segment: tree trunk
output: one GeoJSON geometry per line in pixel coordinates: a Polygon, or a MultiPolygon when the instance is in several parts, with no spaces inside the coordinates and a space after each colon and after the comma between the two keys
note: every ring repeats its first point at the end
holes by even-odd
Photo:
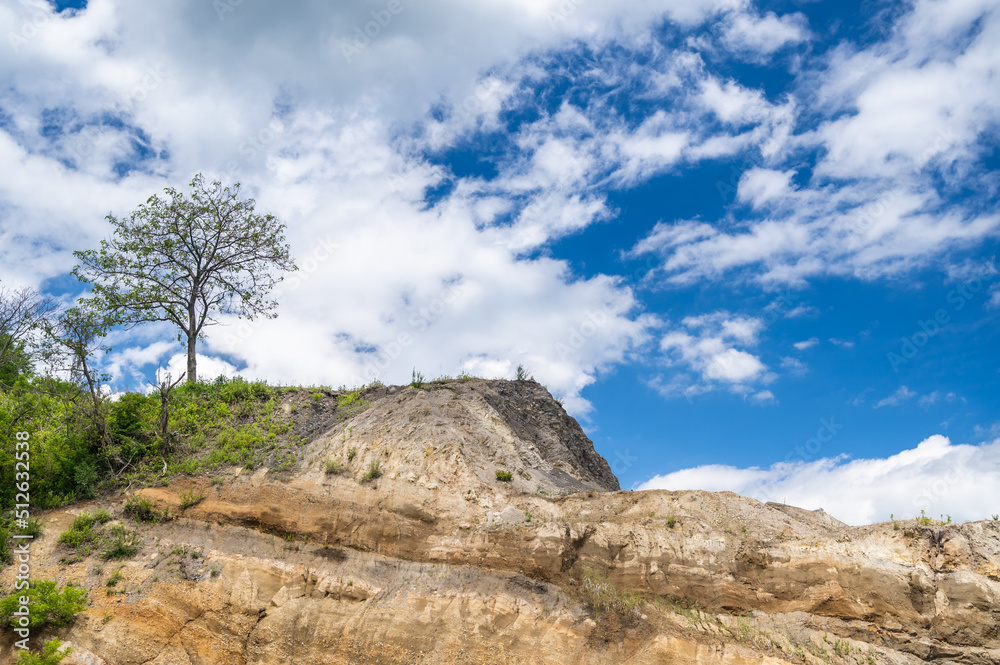
{"type": "Polygon", "coordinates": [[[197,335],[189,335],[187,343],[187,383],[197,383],[196,364],[196,347],[197,335]]]}

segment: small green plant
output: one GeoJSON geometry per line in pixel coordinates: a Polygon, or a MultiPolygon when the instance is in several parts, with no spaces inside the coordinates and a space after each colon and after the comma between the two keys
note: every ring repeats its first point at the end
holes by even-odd
{"type": "Polygon", "coordinates": [[[14,615],[21,607],[20,599],[23,595],[29,599],[30,612],[28,618],[30,628],[40,629],[46,626],[63,626],[69,624],[75,617],[77,613],[85,609],[87,605],[87,590],[69,585],[58,591],[56,581],[29,579],[29,589],[15,590],[8,596],[0,600],[0,620],[12,627],[21,627],[20,618],[14,615]]]}
{"type": "Polygon", "coordinates": [[[585,605],[593,612],[598,615],[610,612],[617,614],[623,619],[638,619],[641,615],[642,595],[626,592],[609,583],[606,576],[585,568],[583,583],[581,587],[585,605]]]}
{"type": "Polygon", "coordinates": [[[356,455],[356,448],[352,447],[348,449],[347,456],[348,462],[352,462],[356,455]]]}
{"type": "Polygon", "coordinates": [[[74,650],[70,647],[60,651],[63,643],[58,639],[46,640],[41,651],[37,654],[27,650],[21,650],[15,665],[57,665],[74,650]]]}
{"type": "Polygon", "coordinates": [[[516,369],[515,380],[522,381],[530,379],[528,374],[523,365],[519,364],[516,369]]]}
{"type": "Polygon", "coordinates": [[[495,475],[497,480],[501,482],[512,482],[513,477],[513,473],[509,471],[497,469],[495,475]]]}
{"type": "Polygon", "coordinates": [[[26,521],[25,525],[19,529],[21,534],[37,538],[41,536],[43,530],[41,521],[37,518],[31,518],[26,521]]]}
{"type": "Polygon", "coordinates": [[[210,568],[210,573],[211,577],[218,577],[221,572],[221,565],[217,563],[213,563],[210,568]]]}
{"type": "Polygon", "coordinates": [[[338,408],[342,408],[350,406],[358,401],[360,394],[358,391],[354,391],[343,394],[337,396],[337,404],[338,408]]]}
{"type": "Polygon", "coordinates": [[[106,584],[107,587],[111,588],[117,585],[123,578],[120,568],[119,570],[114,571],[107,581],[106,584]]]}
{"type": "Polygon", "coordinates": [[[326,475],[333,475],[342,473],[344,471],[344,467],[336,460],[332,459],[328,459],[325,464],[325,471],[326,475]]]}
{"type": "Polygon", "coordinates": [[[196,493],[194,490],[190,490],[180,495],[180,509],[185,510],[202,502],[205,498],[204,490],[196,493]]]}
{"type": "Polygon", "coordinates": [[[318,402],[322,400],[324,396],[323,393],[319,392],[315,392],[311,394],[311,398],[314,402],[318,402]]]}
{"type": "Polygon", "coordinates": [[[1000,514],[993,514],[992,516],[992,520],[995,521],[1000,521],[1000,514]]]}
{"type": "Polygon", "coordinates": [[[59,535],[58,542],[78,551],[82,555],[86,555],[98,543],[101,534],[100,526],[111,520],[111,516],[104,508],[91,513],[84,513],[74,518],[69,530],[59,535]]]}
{"type": "Polygon", "coordinates": [[[410,386],[414,388],[421,388],[424,384],[424,376],[414,368],[412,372],[411,378],[411,382],[410,386]]]}
{"type": "Polygon", "coordinates": [[[100,555],[105,559],[124,559],[133,557],[138,552],[141,545],[141,539],[135,531],[128,530],[124,525],[119,524],[111,527],[110,532],[100,555]]]}
{"type": "Polygon", "coordinates": [[[676,517],[672,515],[671,515],[667,517],[666,523],[667,527],[672,529],[675,526],[676,522],[676,517]]]}
{"type": "Polygon", "coordinates": [[[363,483],[370,482],[379,478],[382,476],[382,472],[380,468],[380,462],[376,460],[371,462],[365,472],[362,476],[361,481],[363,483]]]}
{"type": "Polygon", "coordinates": [[[152,502],[148,498],[136,495],[132,495],[126,501],[123,512],[127,516],[139,522],[146,523],[151,523],[164,522],[170,519],[168,509],[159,510],[159,502],[152,502]]]}
{"type": "Polygon", "coordinates": [[[850,654],[851,648],[848,642],[844,640],[839,639],[835,639],[832,646],[836,655],[844,657],[850,654]]]}

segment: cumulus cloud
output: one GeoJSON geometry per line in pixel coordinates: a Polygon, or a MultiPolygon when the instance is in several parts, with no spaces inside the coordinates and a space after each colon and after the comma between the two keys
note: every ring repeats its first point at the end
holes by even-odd
{"type": "Polygon", "coordinates": [[[761,17],[750,14],[735,14],[727,22],[723,30],[722,42],[729,49],[737,54],[742,54],[756,60],[773,54],[789,45],[800,43],[809,39],[808,19],[801,14],[787,14],[779,17],[771,11],[761,17]]]}
{"type": "Polygon", "coordinates": [[[763,501],[782,502],[813,510],[821,508],[838,519],[856,525],[888,520],[892,513],[900,520],[919,516],[923,510],[934,519],[946,514],[956,521],[987,519],[1000,500],[1000,439],[978,445],[952,444],[948,438],[936,434],[923,441],[916,447],[885,458],[866,459],[824,458],[813,461],[780,462],[767,468],[743,468],[721,465],[707,465],[655,476],[635,489],[700,489],[714,491],[731,491],[763,501]]]}
{"type": "MultiPolygon", "coordinates": [[[[760,358],[747,350],[757,345],[758,336],[764,325],[763,319],[733,315],[725,311],[683,319],[680,326],[669,331],[660,339],[660,346],[669,364],[680,367],[683,372],[693,372],[697,375],[679,374],[671,383],[657,382],[656,387],[665,395],[698,395],[721,387],[738,394],[749,394],[753,385],[770,382],[774,378],[760,358]]],[[[751,396],[760,403],[774,400],[774,396],[768,391],[760,391],[751,396]]]]}
{"type": "Polygon", "coordinates": [[[805,340],[792,344],[796,349],[802,351],[811,348],[819,343],[819,340],[814,337],[807,340],[805,340]]]}

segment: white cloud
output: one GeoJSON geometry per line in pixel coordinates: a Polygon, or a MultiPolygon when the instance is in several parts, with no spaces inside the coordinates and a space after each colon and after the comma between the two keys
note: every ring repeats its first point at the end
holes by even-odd
{"type": "Polygon", "coordinates": [[[959,398],[952,392],[945,393],[938,391],[931,392],[933,393],[920,396],[918,403],[921,407],[925,407],[933,405],[941,401],[948,402],[952,402],[959,398]]]}
{"type": "Polygon", "coordinates": [[[802,376],[808,373],[808,369],[805,364],[796,358],[788,357],[781,357],[781,368],[785,370],[790,374],[796,376],[802,376]]]}
{"type": "Polygon", "coordinates": [[[829,341],[836,346],[844,348],[852,348],[856,345],[852,340],[844,340],[836,338],[830,338],[829,341]]]}
{"type": "Polygon", "coordinates": [[[792,344],[797,350],[802,351],[810,348],[818,344],[819,340],[814,337],[812,338],[792,344]]]}
{"type": "Polygon", "coordinates": [[[722,41],[730,50],[738,54],[748,54],[754,59],[761,59],[774,53],[789,45],[800,43],[809,39],[808,20],[801,14],[787,14],[779,17],[771,11],[763,16],[757,16],[749,14],[734,14],[724,28],[722,41]]]}
{"type": "Polygon", "coordinates": [[[987,303],[987,308],[1000,308],[1000,286],[996,285],[989,290],[990,297],[987,303]]]}
{"type": "Polygon", "coordinates": [[[780,462],[766,469],[708,465],[656,476],[635,489],[649,489],[731,491],[765,501],[782,502],[812,510],[821,508],[838,519],[856,525],[888,520],[892,513],[900,520],[919,516],[921,509],[936,520],[940,515],[950,515],[954,521],[985,520],[1000,502],[1000,440],[978,445],[954,445],[946,437],[935,435],[921,442],[917,447],[883,459],[824,458],[813,461],[780,462]]]}
{"type": "Polygon", "coordinates": [[[917,393],[905,386],[902,386],[892,395],[881,400],[875,405],[876,409],[886,406],[898,406],[908,401],[917,396],[917,393]]]}
{"type": "MultiPolygon", "coordinates": [[[[803,72],[797,97],[810,103],[810,112],[828,116],[818,127],[778,142],[766,167],[745,174],[738,195],[758,213],[733,226],[678,221],[659,225],[635,247],[636,253],[654,251],[663,255],[662,276],[680,285],[737,271],[765,285],[800,284],[811,277],[833,275],[869,279],[907,271],[955,249],[968,247],[1000,232],[1000,216],[990,207],[992,179],[971,176],[985,168],[981,161],[992,128],[1000,121],[1000,90],[992,82],[993,73],[1000,65],[1000,53],[993,47],[1000,35],[1000,13],[988,2],[963,3],[963,11],[954,11],[947,3],[923,0],[901,19],[888,42],[864,50],[843,45],[813,71],[803,72]],[[803,166],[792,146],[820,153],[810,181],[792,190],[779,176],[803,166]],[[959,203],[950,200],[954,192],[970,186],[974,192],[959,203]]],[[[765,100],[748,91],[709,81],[703,87],[703,99],[727,124],[745,121],[765,100]]]]}
{"type": "Polygon", "coordinates": [[[960,398],[953,392],[934,391],[928,394],[922,395],[904,385],[899,388],[895,393],[877,402],[874,407],[876,409],[887,406],[900,406],[916,399],[917,404],[922,407],[928,407],[940,402],[953,402],[960,398]]]}
{"type": "MultiPolygon", "coordinates": [[[[770,382],[774,377],[759,358],[745,349],[755,347],[764,324],[762,319],[736,316],[724,311],[711,314],[684,318],[681,326],[670,331],[661,338],[660,345],[670,364],[680,366],[682,372],[691,371],[698,373],[697,378],[681,374],[668,384],[657,382],[653,384],[665,395],[684,394],[688,396],[705,393],[722,386],[736,394],[748,394],[751,385],[770,382]]],[[[762,398],[755,401],[767,401],[765,393],[759,392],[762,398]]]]}
{"type": "Polygon", "coordinates": [[[739,201],[751,203],[754,208],[759,208],[771,201],[783,199],[792,192],[791,179],[794,175],[794,171],[789,170],[783,172],[755,167],[745,172],[741,177],[739,183],[737,197],[739,201]]]}

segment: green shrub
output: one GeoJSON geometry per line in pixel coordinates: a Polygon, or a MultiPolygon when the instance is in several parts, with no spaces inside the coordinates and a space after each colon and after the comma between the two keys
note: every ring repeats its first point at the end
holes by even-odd
{"type": "Polygon", "coordinates": [[[675,526],[676,522],[676,517],[672,515],[667,517],[666,523],[667,527],[672,529],[675,526]]]}
{"type": "Polygon", "coordinates": [[[424,383],[424,376],[413,368],[411,382],[410,386],[414,388],[421,388],[424,383]]]}
{"type": "Polygon", "coordinates": [[[82,460],[77,465],[74,471],[74,482],[76,489],[78,498],[90,498],[94,496],[94,490],[99,477],[96,466],[92,460],[82,460]]]}
{"type": "Polygon", "coordinates": [[[48,626],[61,626],[69,624],[79,612],[87,607],[87,590],[73,586],[67,586],[59,591],[55,582],[50,580],[29,580],[29,589],[15,590],[8,596],[0,600],[0,621],[11,627],[20,627],[19,618],[13,615],[20,607],[20,597],[25,596],[29,599],[30,613],[28,617],[29,627],[39,629],[48,626]]]}
{"type": "Polygon", "coordinates": [[[0,569],[5,564],[9,564],[13,562],[13,554],[10,542],[10,533],[6,526],[4,523],[0,523],[0,569]]]}
{"type": "Polygon", "coordinates": [[[328,459],[325,464],[325,473],[328,475],[333,475],[342,473],[344,469],[340,464],[340,463],[333,459],[328,459]]]}
{"type": "Polygon", "coordinates": [[[348,449],[347,456],[348,462],[353,461],[356,455],[356,448],[352,447],[348,449]]]}
{"type": "Polygon", "coordinates": [[[169,510],[165,507],[161,512],[158,507],[159,502],[152,502],[148,498],[136,495],[132,495],[126,501],[123,512],[127,516],[139,522],[146,523],[154,523],[167,521],[170,519],[169,514],[169,510]]]}
{"type": "Polygon", "coordinates": [[[365,483],[378,479],[382,476],[382,472],[380,468],[380,462],[376,460],[371,462],[363,475],[360,482],[365,483]]]}
{"type": "Polygon", "coordinates": [[[70,655],[73,650],[71,647],[61,651],[62,642],[58,639],[46,640],[42,650],[38,655],[27,650],[21,650],[16,665],[59,665],[63,659],[70,655]]]}
{"type": "Polygon", "coordinates": [[[107,559],[124,559],[133,557],[138,552],[141,545],[141,539],[135,531],[128,530],[124,525],[119,524],[112,527],[107,537],[103,539],[104,543],[101,554],[102,558],[107,559]]]}
{"type": "Polygon", "coordinates": [[[24,527],[18,529],[21,534],[30,536],[33,538],[37,538],[41,536],[43,530],[41,521],[37,518],[29,518],[26,522],[24,527]]]}
{"type": "Polygon", "coordinates": [[[496,472],[496,479],[501,482],[512,482],[513,476],[512,472],[498,469],[496,472]]]}
{"type": "Polygon", "coordinates": [[[345,394],[337,395],[337,404],[338,408],[341,408],[349,406],[359,400],[360,395],[358,391],[354,391],[345,394]]]}
{"type": "Polygon", "coordinates": [[[192,490],[185,492],[180,495],[180,509],[185,510],[198,504],[204,500],[205,496],[203,491],[196,493],[192,490]]]}
{"type": "Polygon", "coordinates": [[[528,374],[523,365],[519,364],[516,369],[516,373],[515,380],[519,381],[523,381],[528,380],[531,378],[528,374]]]}
{"type": "Polygon", "coordinates": [[[58,542],[76,550],[85,555],[98,543],[100,536],[99,526],[110,521],[111,515],[105,510],[101,509],[92,513],[84,513],[74,518],[69,530],[62,533],[58,538],[58,542]]]}

